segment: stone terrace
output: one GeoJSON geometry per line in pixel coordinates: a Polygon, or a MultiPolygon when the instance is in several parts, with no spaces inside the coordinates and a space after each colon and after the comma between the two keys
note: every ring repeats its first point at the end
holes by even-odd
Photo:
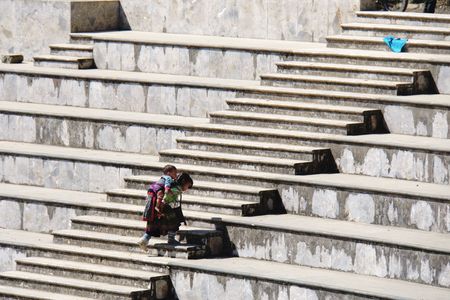
{"type": "Polygon", "coordinates": [[[71,42],[49,45],[49,54],[34,56],[34,63],[0,64],[0,295],[6,299],[332,299],[450,299],[450,101],[448,37],[450,17],[407,13],[358,12],[351,23],[343,23],[341,34],[328,36],[326,44],[305,42],[134,31],[73,33],[64,38],[71,42]],[[177,234],[181,245],[169,246],[164,238],[152,238],[146,254],[136,244],[145,224],[141,220],[146,187],[159,177],[162,167],[169,162],[194,176],[194,187],[183,198],[183,209],[187,222],[177,234]],[[380,41],[386,32],[410,38],[406,53],[395,54],[387,52],[380,41]]]}

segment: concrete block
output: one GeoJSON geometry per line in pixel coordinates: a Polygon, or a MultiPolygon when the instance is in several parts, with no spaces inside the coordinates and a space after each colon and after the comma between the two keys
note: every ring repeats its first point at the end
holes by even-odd
{"type": "Polygon", "coordinates": [[[49,232],[51,228],[50,223],[50,219],[48,211],[47,206],[40,204],[29,203],[25,203],[23,213],[23,229],[25,230],[37,232],[49,232]]]}
{"type": "Polygon", "coordinates": [[[13,229],[17,230],[22,229],[22,209],[20,205],[17,201],[5,199],[0,199],[0,228],[13,229]]]}

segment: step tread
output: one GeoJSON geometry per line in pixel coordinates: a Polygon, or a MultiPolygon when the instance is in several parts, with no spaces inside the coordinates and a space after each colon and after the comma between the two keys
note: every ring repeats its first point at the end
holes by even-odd
{"type": "Polygon", "coordinates": [[[11,279],[22,280],[24,281],[29,280],[42,283],[43,284],[52,284],[83,289],[87,289],[99,291],[104,292],[110,292],[124,295],[128,295],[132,292],[139,291],[145,291],[145,289],[135,287],[96,282],[65,277],[46,275],[34,273],[15,271],[0,272],[0,278],[7,279],[11,279]]]}
{"type": "Polygon", "coordinates": [[[346,85],[368,86],[373,87],[388,87],[395,88],[400,85],[411,85],[411,82],[402,82],[382,80],[365,79],[336,77],[326,76],[303,75],[299,74],[293,74],[271,73],[263,74],[261,76],[262,79],[279,80],[304,81],[308,82],[321,83],[332,83],[346,85]]]}
{"type": "Polygon", "coordinates": [[[259,106],[266,106],[284,108],[289,108],[309,110],[320,111],[332,112],[354,114],[362,114],[368,111],[378,111],[378,109],[373,109],[365,107],[350,106],[321,104],[308,102],[294,101],[280,100],[276,100],[256,98],[236,98],[227,100],[227,103],[240,104],[249,104],[259,106]]]}
{"type": "MultiPolygon", "coordinates": [[[[263,93],[285,94],[297,96],[322,96],[345,100],[351,99],[390,103],[418,105],[426,107],[434,106],[450,108],[450,95],[427,95],[405,96],[383,95],[364,93],[359,93],[283,87],[262,86],[258,80],[242,80],[204,77],[177,75],[136,72],[90,69],[75,69],[40,67],[35,66],[29,63],[22,64],[0,64],[0,72],[34,75],[51,76],[95,80],[106,80],[114,82],[154,83],[185,86],[206,87],[263,93]]],[[[391,53],[387,51],[374,51],[336,48],[326,48],[322,49],[312,49],[302,52],[298,50],[298,54],[311,55],[324,55],[338,57],[385,59],[395,61],[399,60],[419,62],[424,61],[449,65],[450,55],[411,53],[391,53]]],[[[112,113],[113,109],[108,111],[112,113]]]]}
{"type": "MultiPolygon", "coordinates": [[[[336,70],[355,71],[375,73],[384,73],[404,75],[412,75],[416,72],[426,71],[426,70],[419,69],[400,68],[377,66],[361,65],[344,64],[326,63],[317,62],[295,61],[284,61],[282,62],[277,62],[276,64],[277,66],[300,67],[313,68],[329,70],[336,70]]],[[[344,38],[342,39],[360,40],[371,39],[383,42],[381,38],[377,37],[350,36],[341,35],[335,36],[327,36],[327,39],[337,39],[344,38]]]]}
{"type": "Polygon", "coordinates": [[[294,41],[289,41],[262,39],[242,38],[214,36],[187,34],[163,33],[135,31],[115,31],[117,32],[97,33],[90,34],[94,40],[124,42],[133,43],[148,44],[186,46],[193,48],[213,48],[271,52],[275,52],[288,53],[299,48],[325,47],[325,43],[317,43],[294,41]]]}
{"type": "Polygon", "coordinates": [[[196,270],[202,272],[223,273],[246,278],[254,278],[264,280],[270,280],[277,278],[288,285],[296,285],[348,292],[383,298],[400,299],[450,299],[450,290],[443,288],[404,281],[357,274],[346,272],[329,270],[254,259],[237,257],[217,259],[177,260],[164,257],[151,257],[145,254],[124,252],[50,243],[50,242],[38,240],[44,234],[39,234],[14,230],[0,229],[0,243],[10,245],[37,248],[50,251],[65,251],[82,255],[94,255],[102,257],[108,257],[125,260],[132,260],[138,262],[154,264],[164,266],[168,265],[196,270]],[[26,238],[18,239],[16,238],[24,234],[26,238]]]}
{"type": "Polygon", "coordinates": [[[353,29],[363,29],[374,30],[393,31],[391,32],[400,31],[414,32],[423,33],[433,33],[446,34],[450,34],[450,28],[430,26],[417,26],[409,25],[387,24],[363,23],[346,23],[340,25],[344,29],[350,28],[353,29]]]}
{"type": "Polygon", "coordinates": [[[319,118],[284,115],[264,113],[233,111],[230,110],[226,111],[222,111],[214,112],[210,113],[210,117],[223,117],[228,118],[249,119],[263,121],[265,120],[270,121],[282,121],[294,123],[302,123],[314,125],[319,125],[346,128],[348,124],[360,124],[360,122],[341,120],[327,119],[319,118]]]}
{"type": "MultiPolygon", "coordinates": [[[[71,219],[73,220],[71,221],[89,223],[94,224],[111,225],[123,227],[133,229],[143,229],[144,222],[137,220],[132,220],[115,218],[99,216],[89,215],[84,215],[82,216],[77,216],[71,219]]],[[[206,228],[191,226],[181,225],[178,232],[183,233],[189,233],[189,232],[197,234],[207,234],[212,235],[217,234],[221,234],[221,232],[214,229],[206,228]]]]}
{"type": "Polygon", "coordinates": [[[229,153],[219,152],[213,152],[197,150],[178,149],[160,150],[160,154],[181,156],[193,158],[198,158],[216,160],[233,161],[237,161],[251,163],[260,163],[265,164],[285,166],[292,167],[296,164],[303,163],[307,163],[308,161],[301,160],[285,159],[281,158],[260,156],[252,155],[245,155],[229,153]]]}
{"type": "Polygon", "coordinates": [[[52,44],[48,46],[52,49],[62,49],[66,50],[66,49],[70,50],[74,50],[91,51],[94,49],[94,46],[92,45],[74,44],[70,43],[64,43],[60,44],[52,44]]]}
{"type": "MultiPolygon", "coordinates": [[[[227,199],[212,197],[200,196],[192,195],[188,194],[183,194],[182,201],[188,203],[200,203],[213,205],[224,206],[230,207],[239,208],[243,205],[252,204],[256,202],[240,200],[232,199],[227,199]]],[[[145,198],[147,194],[145,190],[135,189],[115,189],[108,191],[108,194],[123,196],[129,196],[134,197],[145,198]]],[[[197,182],[194,183],[197,184],[197,182]]]]}
{"type": "Polygon", "coordinates": [[[385,17],[399,19],[413,19],[431,21],[435,21],[437,20],[442,21],[446,21],[450,23],[450,15],[442,14],[417,13],[411,12],[398,12],[376,11],[356,11],[357,16],[382,17],[385,17]]]}
{"type": "Polygon", "coordinates": [[[86,263],[68,260],[64,260],[52,258],[42,257],[27,257],[25,258],[20,258],[16,260],[17,263],[22,264],[56,268],[61,269],[66,269],[74,271],[81,271],[98,274],[106,275],[110,275],[123,277],[130,278],[138,280],[149,280],[152,278],[168,277],[168,275],[160,273],[147,271],[129,269],[125,268],[120,268],[97,264],[86,263]]]}
{"type": "MultiPolygon", "coordinates": [[[[53,236],[59,236],[79,239],[84,240],[88,240],[122,244],[130,246],[137,246],[138,239],[136,237],[124,236],[113,234],[98,232],[81,230],[73,229],[67,229],[63,230],[53,231],[53,236]]],[[[172,247],[173,247],[175,251],[190,251],[191,249],[199,247],[199,245],[189,244],[183,243],[172,247]]],[[[167,244],[167,239],[157,238],[154,237],[150,240],[149,245],[154,246],[157,244],[167,244]]],[[[145,222],[142,222],[143,233],[145,226],[145,222]]]]}
{"type": "Polygon", "coordinates": [[[203,137],[199,136],[187,136],[176,139],[181,142],[203,143],[213,145],[223,145],[234,146],[244,148],[251,148],[265,150],[276,150],[292,152],[297,153],[312,153],[315,151],[321,151],[330,150],[327,148],[313,147],[307,146],[284,144],[280,144],[264,142],[228,139],[224,138],[203,137]]]}
{"type": "Polygon", "coordinates": [[[38,55],[33,57],[34,60],[45,61],[51,61],[68,62],[79,63],[77,62],[91,60],[93,61],[93,58],[87,57],[66,56],[58,55],[54,55],[48,54],[50,55],[38,55]]]}
{"type": "MultiPolygon", "coordinates": [[[[333,36],[327,36],[327,40],[335,40],[351,42],[355,41],[364,42],[376,43],[385,44],[382,37],[362,36],[339,35],[333,36]]],[[[450,48],[450,41],[432,40],[409,39],[407,45],[430,46],[442,48],[450,48]]],[[[367,66],[367,68],[373,68],[368,66],[367,66]]]]}
{"type": "Polygon", "coordinates": [[[14,287],[12,286],[0,286],[0,295],[5,295],[15,297],[28,299],[51,300],[91,300],[95,298],[88,298],[62,294],[52,293],[34,289],[14,287]]]}

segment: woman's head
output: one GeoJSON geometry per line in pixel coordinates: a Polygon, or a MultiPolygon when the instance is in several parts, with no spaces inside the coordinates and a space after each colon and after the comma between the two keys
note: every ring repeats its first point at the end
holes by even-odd
{"type": "Polygon", "coordinates": [[[192,188],[193,184],[193,181],[189,174],[185,173],[181,173],[178,177],[176,181],[177,183],[181,188],[183,192],[188,190],[188,189],[192,188]]]}

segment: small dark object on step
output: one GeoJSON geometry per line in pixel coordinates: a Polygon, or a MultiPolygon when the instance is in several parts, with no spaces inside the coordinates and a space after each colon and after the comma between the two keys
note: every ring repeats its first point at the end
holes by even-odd
{"type": "Polygon", "coordinates": [[[1,56],[1,61],[2,63],[11,64],[22,63],[23,61],[23,55],[19,54],[6,54],[1,56]]]}

